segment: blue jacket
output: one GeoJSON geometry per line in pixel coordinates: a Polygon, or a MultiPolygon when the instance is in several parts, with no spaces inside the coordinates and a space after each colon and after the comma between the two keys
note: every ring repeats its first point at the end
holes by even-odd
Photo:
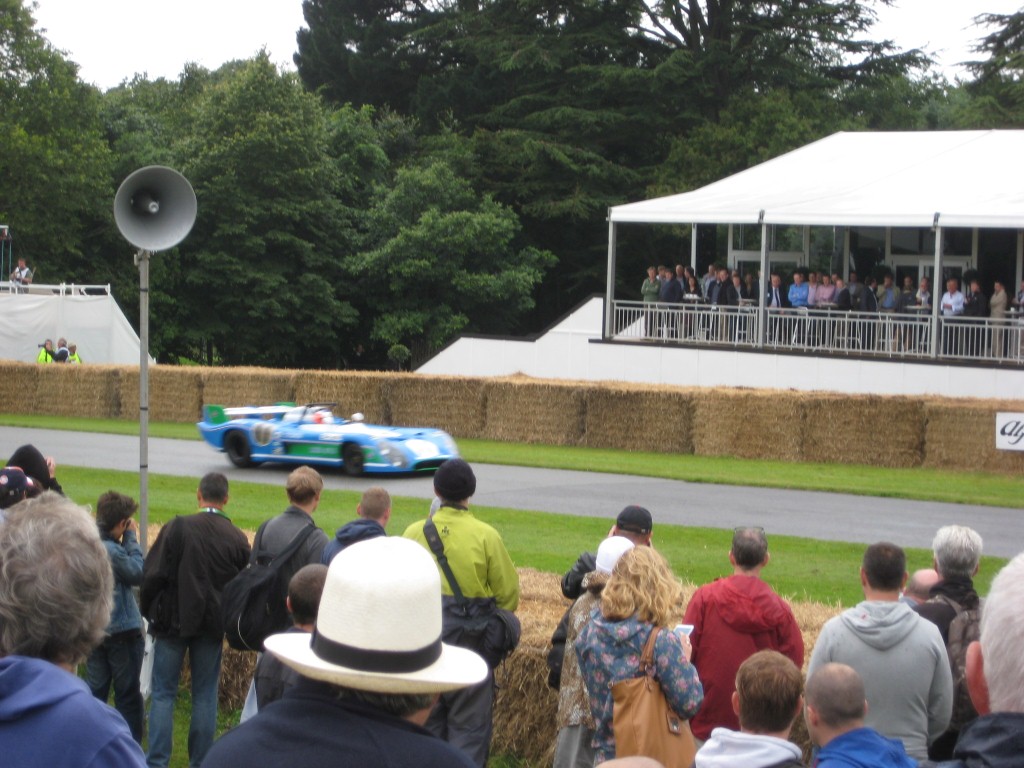
{"type": "Polygon", "coordinates": [[[93,697],[84,681],[50,662],[19,656],[0,657],[0,744],[3,750],[3,765],[16,765],[20,768],[145,768],[145,759],[140,747],[133,739],[124,719],[113,708],[93,697]]]}
{"type": "Polygon", "coordinates": [[[131,587],[141,585],[143,576],[143,556],[134,531],[126,530],[120,543],[101,531],[101,536],[111,561],[114,576],[113,605],[110,622],[106,632],[111,635],[135,629],[141,630],[142,624],[141,615],[131,587]]]}
{"type": "Polygon", "coordinates": [[[385,529],[377,521],[364,518],[359,518],[344,525],[337,530],[334,539],[328,542],[323,551],[321,561],[325,565],[329,565],[335,556],[347,547],[358,542],[386,535],[385,529]]]}
{"type": "Polygon", "coordinates": [[[887,738],[870,728],[858,728],[835,738],[819,750],[814,768],[916,768],[918,762],[907,755],[901,741],[887,738]]]}

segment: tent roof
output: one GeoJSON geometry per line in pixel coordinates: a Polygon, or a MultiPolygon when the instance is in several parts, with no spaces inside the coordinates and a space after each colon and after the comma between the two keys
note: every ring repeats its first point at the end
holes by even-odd
{"type": "Polygon", "coordinates": [[[936,220],[943,227],[1024,228],[1024,130],[980,131],[838,133],[691,192],[611,207],[610,220],[617,223],[692,223],[751,224],[764,223],[791,225],[932,227],[936,220]]]}

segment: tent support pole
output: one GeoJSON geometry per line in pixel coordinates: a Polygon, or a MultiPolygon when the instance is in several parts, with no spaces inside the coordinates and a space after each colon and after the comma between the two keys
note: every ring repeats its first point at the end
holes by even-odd
{"type": "Polygon", "coordinates": [[[939,314],[942,291],[942,227],[938,225],[939,214],[936,212],[934,221],[935,241],[933,277],[931,295],[932,303],[931,320],[932,330],[930,343],[929,356],[934,359],[938,357],[940,328],[939,321],[939,314]]]}
{"type": "Polygon", "coordinates": [[[695,224],[691,224],[691,236],[690,259],[690,267],[696,277],[697,275],[697,235],[698,225],[694,223],[695,224]]]}
{"type": "Polygon", "coordinates": [[[609,213],[608,255],[607,276],[604,331],[603,336],[607,340],[615,335],[613,325],[614,319],[614,296],[615,282],[617,225],[610,220],[610,210],[609,213]]]}
{"type": "Polygon", "coordinates": [[[766,340],[767,318],[766,295],[766,279],[770,280],[767,268],[768,241],[767,226],[763,221],[764,211],[761,211],[761,236],[760,269],[758,284],[760,295],[758,301],[759,310],[757,316],[756,347],[764,348],[766,340]]]}

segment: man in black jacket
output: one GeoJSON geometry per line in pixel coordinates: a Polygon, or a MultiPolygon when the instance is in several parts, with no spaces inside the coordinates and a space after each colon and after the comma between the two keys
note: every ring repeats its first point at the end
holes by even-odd
{"type": "Polygon", "coordinates": [[[251,550],[246,537],[223,512],[228,500],[228,481],[222,473],[209,473],[200,481],[197,493],[199,512],[177,518],[163,526],[145,562],[140,598],[142,612],[150,622],[150,630],[155,636],[147,764],[153,768],[166,768],[171,758],[174,707],[177,696],[181,669],[186,650],[190,659],[192,703],[188,743],[190,765],[199,766],[213,742],[216,726],[218,688],[224,632],[220,617],[220,596],[225,584],[246,567],[251,550]]]}

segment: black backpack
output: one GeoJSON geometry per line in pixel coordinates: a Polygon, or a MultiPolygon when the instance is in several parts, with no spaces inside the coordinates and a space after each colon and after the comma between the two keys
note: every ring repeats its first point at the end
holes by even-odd
{"type": "MultiPolygon", "coordinates": [[[[303,531],[299,532],[288,546],[275,557],[263,550],[259,551],[254,561],[225,585],[221,595],[221,617],[227,641],[232,648],[243,651],[262,651],[264,640],[270,635],[284,630],[290,625],[286,603],[288,584],[282,569],[296,553],[305,541],[317,528],[310,524],[303,531]]],[[[260,531],[256,538],[262,540],[260,531]]]]}

